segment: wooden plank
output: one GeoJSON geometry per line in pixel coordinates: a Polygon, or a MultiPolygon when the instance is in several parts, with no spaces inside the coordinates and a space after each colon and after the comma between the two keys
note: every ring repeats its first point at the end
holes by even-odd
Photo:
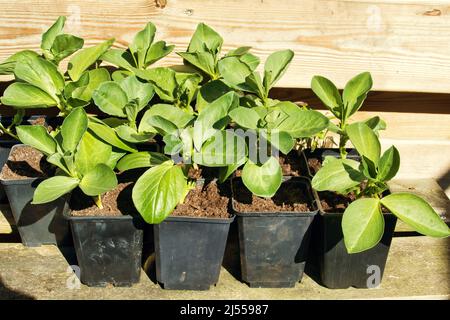
{"type": "MultiPolygon", "coordinates": [[[[204,22],[210,25],[223,35],[225,51],[243,45],[250,45],[263,60],[273,51],[290,47],[296,52],[296,56],[284,78],[279,82],[279,86],[308,88],[312,75],[321,74],[334,80],[340,88],[354,74],[367,70],[374,75],[374,89],[390,91],[450,92],[450,44],[447,36],[450,32],[450,1],[384,0],[310,0],[300,1],[278,0],[217,1],[207,0],[168,0],[166,6],[156,6],[161,1],[133,0],[125,2],[117,0],[107,1],[68,1],[32,0],[22,1],[0,0],[0,60],[19,50],[39,48],[40,34],[60,15],[68,15],[67,31],[85,37],[89,46],[109,37],[116,37],[116,47],[123,47],[132,39],[133,35],[150,20],[158,26],[158,37],[176,45],[178,50],[184,50],[197,23],[204,22]]],[[[179,64],[180,58],[173,53],[164,61],[164,65],[179,64]]]]}
{"type": "MultiPolygon", "coordinates": [[[[239,268],[238,257],[232,257],[237,263],[228,265],[227,269],[222,268],[218,284],[207,291],[181,291],[163,290],[143,271],[139,283],[129,288],[90,288],[84,285],[76,286],[75,278],[71,275],[69,264],[56,246],[44,246],[37,248],[27,248],[19,244],[0,244],[0,299],[12,298],[35,299],[162,299],[279,299],[283,300],[296,299],[381,299],[385,298],[400,299],[446,299],[450,298],[448,282],[450,275],[448,264],[449,239],[437,239],[422,237],[402,237],[393,239],[381,287],[373,289],[357,289],[353,288],[336,290],[332,290],[321,286],[306,275],[294,288],[282,289],[250,288],[233,276],[239,268]]],[[[73,253],[63,250],[72,264],[73,253]]],[[[154,271],[152,265],[150,272],[154,271]]]]}

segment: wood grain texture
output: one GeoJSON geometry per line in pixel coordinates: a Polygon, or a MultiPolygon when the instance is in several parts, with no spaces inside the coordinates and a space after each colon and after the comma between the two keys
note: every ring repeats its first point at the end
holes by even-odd
{"type": "MultiPolygon", "coordinates": [[[[185,49],[198,22],[206,22],[223,35],[225,51],[243,45],[250,45],[263,60],[273,51],[291,47],[296,53],[294,61],[279,86],[308,88],[312,75],[321,74],[332,79],[341,87],[355,74],[367,70],[373,73],[375,89],[389,91],[450,92],[450,43],[447,38],[450,33],[450,1],[389,0],[308,0],[300,1],[278,0],[217,1],[207,0],[168,0],[166,4],[155,0],[99,1],[0,0],[0,60],[21,49],[38,49],[42,32],[60,15],[68,15],[67,31],[81,36],[87,39],[88,46],[110,37],[116,37],[116,47],[123,47],[131,40],[135,32],[139,30],[150,20],[158,26],[158,39],[164,39],[173,44],[181,51],[185,49]]],[[[172,54],[162,62],[166,65],[181,63],[179,57],[172,54]]]]}

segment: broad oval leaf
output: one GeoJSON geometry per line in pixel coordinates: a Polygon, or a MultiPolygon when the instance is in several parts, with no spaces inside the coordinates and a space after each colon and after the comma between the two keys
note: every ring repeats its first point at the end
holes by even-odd
{"type": "Polygon", "coordinates": [[[168,161],[160,165],[151,168],[144,173],[136,182],[132,192],[133,203],[146,222],[152,224],[157,224],[161,222],[170,214],[185,195],[187,190],[187,186],[186,179],[180,166],[174,166],[172,161],[168,161]]]}
{"type": "Polygon", "coordinates": [[[81,175],[85,175],[90,171],[97,165],[102,163],[106,164],[111,156],[112,150],[111,146],[98,139],[88,132],[85,132],[79,144],[78,150],[75,154],[75,165],[78,171],[81,175]]]}
{"type": "Polygon", "coordinates": [[[311,88],[317,96],[334,115],[338,118],[340,118],[343,111],[343,104],[341,96],[336,86],[328,79],[324,77],[320,76],[313,76],[311,83],[311,88]]]}
{"type": "Polygon", "coordinates": [[[72,35],[64,34],[59,34],[55,39],[50,50],[53,56],[53,60],[58,64],[62,60],[75,52],[83,47],[84,43],[83,39],[72,35]]]}
{"type": "MultiPolygon", "coordinates": [[[[85,101],[91,101],[93,92],[103,83],[111,80],[108,70],[104,68],[99,68],[97,69],[89,70],[83,74],[79,81],[86,75],[88,82],[80,86],[75,88],[71,93],[71,97],[85,101]]],[[[66,88],[68,87],[66,84],[66,88]]]]}
{"type": "Polygon", "coordinates": [[[211,52],[215,53],[219,52],[223,43],[222,37],[214,30],[210,27],[203,23],[199,23],[192,37],[188,47],[188,52],[211,52]]]}
{"type": "Polygon", "coordinates": [[[144,67],[147,53],[154,39],[156,31],[156,26],[150,22],[146,24],[145,28],[137,33],[136,34],[133,39],[129,46],[130,51],[135,57],[138,63],[137,67],[141,69],[144,67]]]}
{"type": "Polygon", "coordinates": [[[312,136],[327,128],[330,120],[320,112],[313,110],[305,110],[290,102],[281,102],[274,107],[274,109],[280,109],[286,116],[278,119],[272,128],[289,133],[293,138],[303,138],[312,136]]]}
{"type": "Polygon", "coordinates": [[[86,70],[92,65],[110,48],[114,41],[114,39],[110,39],[95,46],[84,49],[79,51],[73,56],[71,58],[68,65],[68,73],[70,77],[73,81],[77,81],[81,77],[82,73],[86,70]]]}
{"type": "Polygon", "coordinates": [[[234,109],[229,112],[229,115],[233,121],[243,128],[250,129],[256,129],[258,128],[258,124],[261,118],[257,112],[251,108],[241,107],[239,107],[234,109]]]}
{"type": "Polygon", "coordinates": [[[125,110],[124,111],[125,106],[128,102],[128,98],[126,94],[119,84],[113,81],[109,81],[101,84],[93,93],[92,97],[97,107],[102,111],[110,115],[121,117],[126,117],[125,110]]]}
{"type": "Polygon", "coordinates": [[[174,45],[167,45],[165,41],[160,41],[153,43],[147,52],[147,54],[145,60],[145,64],[144,66],[145,68],[161,59],[171,53],[175,47],[174,45]]]}
{"type": "Polygon", "coordinates": [[[196,102],[196,109],[198,112],[202,112],[203,108],[228,92],[233,90],[221,80],[214,80],[210,81],[203,85],[201,87],[198,91],[196,102]]]}
{"type": "Polygon", "coordinates": [[[212,78],[216,78],[215,62],[213,54],[209,52],[180,52],[176,54],[178,54],[186,61],[192,65],[196,67],[207,74],[212,78]]]}
{"type": "Polygon", "coordinates": [[[138,168],[151,167],[161,164],[171,159],[162,154],[157,152],[136,152],[138,153],[129,154],[123,157],[117,164],[117,169],[120,171],[125,171],[134,169],[138,168]]]}
{"type": "Polygon", "coordinates": [[[65,24],[66,18],[65,16],[60,16],[55,22],[47,31],[43,33],[41,43],[41,49],[49,51],[51,48],[57,36],[61,34],[63,30],[65,24]]]}
{"type": "Polygon", "coordinates": [[[144,83],[138,80],[137,76],[130,76],[120,81],[120,86],[126,94],[128,101],[136,100],[138,101],[139,111],[143,109],[150,101],[154,95],[154,91],[153,86],[149,83],[144,83]]]}
{"type": "Polygon", "coordinates": [[[165,101],[170,102],[174,102],[176,98],[176,92],[178,85],[176,79],[176,72],[170,68],[164,67],[160,67],[143,70],[136,70],[136,75],[140,78],[148,81],[154,85],[155,91],[160,98],[165,101]]]}
{"type": "Polygon", "coordinates": [[[400,165],[400,156],[398,150],[392,145],[388,150],[386,150],[380,159],[378,168],[378,172],[377,179],[380,181],[388,181],[392,179],[397,173],[399,169],[400,165]]]}
{"type": "Polygon", "coordinates": [[[86,113],[84,109],[79,107],[71,111],[71,112],[64,120],[61,126],[62,144],[64,150],[74,152],[87,129],[88,125],[88,119],[86,113]]]}
{"type": "Polygon", "coordinates": [[[246,78],[253,72],[248,65],[237,57],[232,56],[230,57],[226,57],[219,60],[218,65],[219,72],[222,77],[226,83],[233,87],[243,83],[245,83],[246,78]]]}
{"type": "Polygon", "coordinates": [[[79,186],[83,192],[87,195],[92,196],[97,196],[114,189],[117,185],[118,181],[116,175],[112,169],[108,165],[104,164],[98,164],[92,169],[83,176],[79,184],[79,186]]]}
{"type": "Polygon", "coordinates": [[[12,106],[18,108],[38,108],[56,106],[57,103],[52,97],[42,90],[30,84],[26,83],[19,82],[15,82],[8,86],[4,92],[1,98],[1,103],[5,105],[12,106]]]}
{"type": "Polygon", "coordinates": [[[278,160],[274,157],[270,157],[264,164],[260,165],[254,163],[249,159],[242,169],[242,180],[245,186],[254,194],[261,197],[271,197],[275,195],[280,186],[282,182],[282,171],[278,160]]]}
{"type": "Polygon", "coordinates": [[[373,164],[375,168],[378,166],[381,150],[380,142],[378,138],[373,131],[365,123],[361,122],[357,122],[347,126],[346,129],[347,134],[350,140],[357,150],[360,155],[365,157],[373,164]]]}
{"type": "MultiPolygon", "coordinates": [[[[270,130],[270,132],[268,132],[264,130],[260,131],[261,136],[265,138],[266,140],[270,142],[270,144],[282,153],[286,155],[292,150],[295,144],[295,140],[289,133],[275,129],[276,130],[270,130]]],[[[273,149],[272,152],[274,151],[273,149]]]]}
{"type": "Polygon", "coordinates": [[[342,220],[342,229],[344,237],[344,242],[349,254],[365,251],[375,246],[382,238],[384,231],[384,218],[381,212],[380,203],[379,199],[371,198],[361,198],[351,203],[344,212],[342,220]]]}
{"type": "Polygon", "coordinates": [[[130,152],[137,152],[137,149],[133,146],[125,142],[118,137],[115,130],[103,123],[97,119],[90,118],[89,120],[88,127],[94,135],[109,144],[119,149],[130,152]]]}
{"type": "Polygon", "coordinates": [[[150,117],[159,116],[164,118],[168,120],[172,123],[178,128],[184,128],[194,117],[193,115],[183,110],[172,105],[166,104],[155,104],[150,109],[145,112],[140,122],[139,127],[139,132],[155,132],[155,129],[150,125],[148,121],[150,117]]]}
{"type": "Polygon", "coordinates": [[[288,65],[292,60],[294,56],[294,52],[291,50],[280,50],[282,51],[277,51],[271,54],[267,59],[264,66],[264,82],[266,85],[266,91],[270,88],[280,79],[287,69],[288,65]]]}
{"type": "Polygon", "coordinates": [[[333,191],[343,194],[359,185],[364,179],[362,173],[358,171],[359,163],[356,161],[348,159],[338,159],[330,156],[325,158],[322,168],[316,173],[312,180],[312,187],[318,191],[333,191]]]}
{"type": "Polygon", "coordinates": [[[79,179],[71,177],[63,176],[56,176],[47,179],[41,182],[37,187],[34,192],[32,204],[41,204],[50,202],[59,198],[64,195],[68,193],[78,186],[79,182],[79,179]]]}
{"type": "Polygon", "coordinates": [[[128,71],[133,71],[136,66],[132,56],[130,52],[128,51],[123,50],[119,49],[110,49],[101,55],[99,59],[110,63],[116,66],[124,69],[128,71]]]}
{"type": "Polygon", "coordinates": [[[418,196],[408,193],[393,193],[381,199],[382,205],[386,207],[401,220],[406,223],[419,233],[429,236],[436,237],[445,237],[450,236],[450,229],[430,205],[424,200],[418,196]]]}
{"type": "Polygon", "coordinates": [[[50,155],[56,152],[57,148],[57,144],[53,137],[49,134],[44,126],[38,125],[22,125],[16,127],[17,134],[19,138],[22,143],[35,148],[47,155],[50,155]]]}
{"type": "Polygon", "coordinates": [[[350,117],[353,114],[360,108],[366,97],[368,92],[372,86],[372,80],[370,72],[363,72],[352,78],[346,85],[343,92],[343,102],[345,107],[346,113],[346,118],[350,117]]]}
{"type": "Polygon", "coordinates": [[[65,83],[62,75],[54,64],[39,57],[35,57],[29,59],[23,60],[16,63],[14,72],[17,78],[18,78],[41,89],[50,95],[53,99],[57,101],[59,100],[58,96],[63,90],[65,83]]]}
{"type": "Polygon", "coordinates": [[[120,125],[115,128],[115,130],[118,136],[123,140],[132,143],[140,143],[145,142],[149,140],[155,136],[155,134],[153,133],[149,133],[139,132],[127,125],[120,125]]]}

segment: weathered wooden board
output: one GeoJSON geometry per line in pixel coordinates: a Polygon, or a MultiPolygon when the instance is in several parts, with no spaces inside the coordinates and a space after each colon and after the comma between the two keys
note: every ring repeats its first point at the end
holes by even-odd
{"type": "MultiPolygon", "coordinates": [[[[205,22],[222,34],[225,40],[224,51],[243,45],[250,45],[263,60],[273,51],[290,47],[297,53],[290,69],[278,85],[286,87],[309,87],[311,77],[316,74],[322,74],[334,80],[341,88],[348,79],[357,73],[368,70],[374,75],[374,89],[390,91],[450,92],[450,43],[447,38],[450,33],[450,1],[389,0],[307,0],[301,1],[279,0],[216,1],[208,0],[160,0],[100,1],[0,0],[0,60],[21,49],[38,49],[41,33],[60,15],[68,15],[67,31],[85,37],[89,46],[107,38],[116,37],[116,47],[123,47],[132,39],[133,35],[150,20],[158,26],[158,37],[176,45],[178,50],[184,50],[197,23],[205,22]]],[[[163,61],[165,65],[181,63],[179,57],[173,54],[163,61]]]]}
{"type": "MultiPolygon", "coordinates": [[[[393,239],[381,287],[373,289],[347,289],[333,290],[322,287],[307,275],[294,288],[282,289],[250,288],[235,276],[239,264],[231,264],[221,270],[219,282],[208,291],[181,291],[163,290],[143,271],[139,283],[129,288],[91,288],[78,284],[76,276],[72,272],[66,259],[55,246],[44,246],[36,248],[27,248],[19,244],[0,244],[0,299],[158,299],[279,299],[283,300],[296,299],[374,299],[381,298],[402,299],[406,298],[415,299],[450,299],[449,283],[450,271],[448,266],[449,256],[449,239],[435,239],[423,237],[402,237],[393,239]]],[[[66,256],[73,264],[74,253],[64,250],[66,256]]]]}

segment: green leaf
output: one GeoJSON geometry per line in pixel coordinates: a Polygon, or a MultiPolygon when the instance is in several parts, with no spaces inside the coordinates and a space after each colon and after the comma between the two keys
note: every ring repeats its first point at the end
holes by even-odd
{"type": "Polygon", "coordinates": [[[450,229],[429,204],[421,198],[415,195],[408,193],[396,193],[387,196],[381,199],[381,203],[400,219],[418,232],[425,235],[435,237],[445,237],[450,236],[450,229]]]}
{"type": "Polygon", "coordinates": [[[76,149],[84,133],[86,132],[88,124],[88,119],[85,110],[80,107],[75,109],[65,118],[61,127],[61,134],[63,139],[62,144],[64,150],[74,152],[76,149]]]}
{"type": "Polygon", "coordinates": [[[365,251],[375,246],[382,238],[384,231],[384,219],[380,207],[379,199],[369,198],[363,198],[355,201],[350,204],[345,211],[342,220],[342,227],[344,238],[344,242],[349,254],[365,251]]]}
{"type": "Polygon", "coordinates": [[[56,176],[47,179],[41,182],[36,188],[33,196],[33,200],[31,204],[41,204],[50,202],[59,198],[64,195],[68,193],[78,186],[79,180],[76,178],[64,176],[56,176]]]}
{"type": "Polygon", "coordinates": [[[358,171],[359,162],[348,159],[339,159],[332,157],[326,157],[322,167],[315,175],[312,180],[312,187],[318,191],[334,191],[343,194],[359,185],[364,180],[364,176],[358,171]]]}
{"type": "Polygon", "coordinates": [[[272,146],[279,150],[280,152],[284,154],[288,154],[293,148],[295,144],[295,140],[289,133],[275,129],[276,130],[270,130],[270,132],[264,131],[266,130],[260,131],[262,137],[263,137],[270,142],[272,146]]]}
{"type": "Polygon", "coordinates": [[[167,46],[165,41],[159,41],[155,43],[154,43],[147,52],[147,54],[145,60],[145,67],[147,67],[152,64],[163,58],[172,52],[175,47],[176,46],[172,45],[167,46]]]}
{"type": "Polygon", "coordinates": [[[137,70],[136,75],[140,78],[148,81],[152,83],[157,94],[162,100],[170,102],[174,102],[175,98],[175,92],[178,86],[176,79],[176,72],[169,68],[162,67],[158,68],[154,68],[145,70],[137,70]]]}
{"type": "Polygon", "coordinates": [[[80,142],[79,147],[75,155],[75,164],[77,171],[83,175],[87,174],[90,171],[98,164],[106,164],[110,158],[112,151],[112,147],[98,139],[89,132],[85,132],[80,142]]]}
{"type": "Polygon", "coordinates": [[[176,133],[178,129],[176,125],[170,121],[166,119],[161,116],[152,116],[147,119],[148,124],[152,127],[156,129],[161,135],[172,134],[176,133]]]}
{"type": "Polygon", "coordinates": [[[97,137],[111,145],[119,149],[130,152],[137,152],[137,149],[131,145],[123,141],[119,138],[114,130],[105,124],[98,120],[99,119],[94,120],[90,117],[88,127],[97,137]]]}
{"type": "Polygon", "coordinates": [[[77,81],[81,77],[82,73],[86,70],[92,65],[110,48],[114,41],[114,39],[110,39],[95,46],[87,48],[77,52],[70,60],[68,66],[68,73],[70,77],[73,81],[77,81]]]}
{"type": "Polygon", "coordinates": [[[4,61],[5,62],[0,63],[0,75],[9,75],[14,73],[14,70],[17,62],[20,61],[40,56],[36,52],[29,50],[22,50],[12,55],[4,61]]]}
{"type": "Polygon", "coordinates": [[[116,175],[110,167],[105,164],[98,164],[91,170],[84,175],[79,184],[79,186],[83,192],[87,195],[92,196],[97,196],[114,189],[118,183],[116,175]]]}
{"type": "Polygon", "coordinates": [[[233,132],[228,130],[224,131],[218,131],[204,143],[200,151],[201,152],[194,153],[194,162],[201,165],[209,167],[220,167],[237,163],[242,163],[246,156],[246,144],[244,139],[233,132]]]}
{"type": "Polygon", "coordinates": [[[34,57],[17,63],[14,72],[16,77],[37,87],[49,94],[55,101],[59,101],[58,95],[61,93],[65,85],[63,77],[54,64],[39,57],[34,57]]]}
{"type": "Polygon", "coordinates": [[[227,116],[228,112],[232,107],[233,105],[238,103],[238,98],[234,92],[229,92],[216,100],[204,108],[198,117],[194,124],[194,146],[199,151],[203,143],[203,142],[210,138],[215,133],[216,129],[223,129],[224,126],[220,127],[214,127],[214,125],[227,116]]]}
{"type": "Polygon", "coordinates": [[[221,167],[219,170],[219,174],[218,179],[220,183],[221,183],[225,182],[228,177],[232,174],[241,166],[245,163],[247,159],[245,158],[243,158],[241,162],[236,163],[228,165],[229,166],[221,167]]]}
{"type": "Polygon", "coordinates": [[[240,107],[239,107],[230,111],[229,115],[233,121],[237,123],[240,127],[248,129],[256,129],[258,128],[258,124],[261,118],[260,117],[256,111],[250,108],[240,107]]]}
{"type": "Polygon", "coordinates": [[[340,119],[343,112],[343,104],[341,96],[336,86],[328,79],[324,77],[320,76],[313,76],[311,83],[311,88],[317,96],[324,104],[336,117],[340,119]]]}
{"type": "Polygon", "coordinates": [[[215,63],[214,56],[208,52],[180,52],[176,54],[181,56],[184,60],[196,67],[207,74],[212,78],[216,78],[215,63]]]}
{"type": "Polygon", "coordinates": [[[210,81],[203,85],[201,87],[198,91],[196,102],[196,111],[200,112],[210,103],[217,99],[228,92],[233,90],[228,86],[221,80],[214,80],[210,81]]]}
{"type": "Polygon", "coordinates": [[[125,141],[132,143],[140,143],[145,142],[149,140],[154,137],[155,133],[147,133],[139,132],[127,125],[122,125],[115,128],[116,132],[119,137],[125,141]]]}
{"type": "Polygon", "coordinates": [[[30,84],[26,83],[19,82],[15,82],[8,86],[4,92],[1,98],[1,103],[5,105],[12,106],[18,108],[38,108],[56,106],[57,103],[52,97],[42,90],[30,84]]]}
{"type": "Polygon", "coordinates": [[[109,50],[102,54],[99,59],[110,63],[120,68],[122,68],[129,71],[133,71],[136,66],[131,53],[128,51],[123,50],[119,49],[109,49],[109,50]]]}
{"type": "Polygon", "coordinates": [[[183,73],[177,72],[176,75],[177,86],[176,95],[176,104],[180,105],[186,109],[186,110],[191,111],[191,103],[198,91],[200,83],[203,79],[201,75],[197,73],[183,73]]]}
{"type": "Polygon", "coordinates": [[[280,50],[282,51],[277,51],[271,54],[267,59],[265,63],[264,70],[264,80],[266,91],[270,88],[280,79],[287,69],[288,65],[292,60],[294,56],[294,52],[291,50],[280,50]]]}
{"type": "Polygon", "coordinates": [[[378,135],[378,131],[383,130],[385,130],[387,126],[386,127],[386,122],[378,116],[376,116],[363,121],[363,122],[371,128],[374,132],[374,133],[378,135]]]}
{"type": "MultiPolygon", "coordinates": [[[[108,70],[104,68],[99,68],[97,69],[90,70],[82,74],[84,75],[78,81],[84,78],[88,81],[82,84],[74,89],[71,93],[71,97],[85,101],[90,101],[92,98],[93,92],[103,83],[111,80],[108,70]]],[[[66,88],[68,87],[66,84],[66,88]]]]}
{"type": "Polygon", "coordinates": [[[71,170],[69,170],[73,168],[69,168],[69,166],[66,162],[63,156],[59,153],[55,153],[48,156],[47,156],[46,160],[47,162],[56,166],[66,173],[67,175],[71,176],[72,174],[71,170]]]}
{"type": "Polygon", "coordinates": [[[250,53],[249,53],[242,55],[240,58],[240,60],[249,66],[249,67],[253,72],[257,68],[260,62],[260,59],[256,56],[250,53]]]}
{"type": "Polygon", "coordinates": [[[343,102],[345,107],[346,113],[346,118],[349,118],[353,114],[360,108],[366,97],[368,92],[372,87],[372,80],[370,72],[364,72],[359,74],[350,80],[346,85],[343,92],[343,102]]]}
{"type": "Polygon", "coordinates": [[[281,131],[285,131],[295,138],[301,138],[313,136],[326,128],[329,123],[329,119],[318,111],[312,110],[305,110],[290,102],[281,102],[274,107],[280,110],[287,116],[280,119],[275,123],[273,127],[281,131]]]}
{"type": "Polygon", "coordinates": [[[146,107],[152,98],[154,94],[154,90],[153,85],[139,81],[136,76],[130,76],[120,81],[120,86],[126,94],[128,101],[136,100],[138,101],[139,111],[146,107]]]}
{"type": "Polygon", "coordinates": [[[123,157],[117,164],[117,169],[120,171],[125,171],[138,168],[151,167],[159,165],[171,159],[160,153],[154,152],[136,152],[138,153],[129,154],[123,157]]]}
{"type": "Polygon", "coordinates": [[[372,163],[375,168],[378,166],[381,150],[380,142],[374,132],[366,124],[361,122],[359,122],[348,125],[346,129],[347,134],[352,143],[355,147],[360,155],[365,157],[372,163]]]}
{"type": "Polygon", "coordinates": [[[169,104],[155,104],[150,109],[145,112],[140,122],[139,127],[139,132],[155,132],[155,130],[148,122],[151,117],[158,116],[162,117],[174,124],[178,128],[183,128],[195,117],[187,112],[186,112],[181,109],[169,104]]]}
{"type": "Polygon", "coordinates": [[[233,87],[235,87],[241,84],[245,83],[246,78],[253,72],[248,65],[237,57],[232,56],[230,57],[226,57],[219,60],[218,65],[219,73],[224,79],[226,83],[233,87]]]}
{"type": "Polygon", "coordinates": [[[260,165],[254,163],[249,159],[242,170],[242,180],[245,186],[254,194],[261,197],[270,197],[274,196],[276,192],[279,188],[281,184],[282,180],[282,173],[281,168],[277,159],[271,156],[264,164],[260,165]]]}
{"type": "Polygon", "coordinates": [[[151,168],[144,173],[136,182],[132,192],[133,203],[146,222],[152,224],[156,224],[162,222],[174,209],[178,203],[182,200],[186,193],[187,189],[186,179],[180,166],[174,166],[172,161],[167,161],[160,165],[151,168]]]}
{"type": "Polygon", "coordinates": [[[16,131],[20,141],[24,144],[35,148],[42,152],[46,155],[50,155],[56,152],[57,148],[57,144],[53,137],[49,134],[44,126],[38,125],[22,125],[16,127],[16,131]]]}
{"type": "Polygon", "coordinates": [[[156,28],[153,23],[149,22],[145,27],[145,28],[137,33],[132,41],[129,46],[130,51],[133,55],[138,63],[137,67],[141,69],[144,67],[145,62],[147,53],[153,41],[156,32],[156,28]]]}
{"type": "Polygon", "coordinates": [[[93,93],[92,97],[97,107],[102,111],[110,115],[121,117],[126,117],[124,107],[128,102],[128,98],[126,94],[119,84],[113,81],[109,81],[101,84],[93,93]]]}
{"type": "Polygon", "coordinates": [[[204,23],[199,23],[192,37],[188,47],[188,52],[210,52],[215,53],[219,52],[223,43],[222,37],[215,31],[204,23]]]}
{"type": "Polygon", "coordinates": [[[53,60],[58,64],[60,61],[69,56],[83,47],[84,43],[83,39],[72,35],[64,34],[59,34],[55,39],[51,47],[50,51],[53,56],[53,60]]]}
{"type": "Polygon", "coordinates": [[[65,16],[60,16],[55,22],[47,31],[43,33],[41,43],[41,49],[43,50],[50,51],[51,48],[57,36],[61,34],[63,30],[65,24],[66,18],[65,16]]]}
{"type": "Polygon", "coordinates": [[[388,181],[392,179],[397,173],[399,169],[400,163],[400,156],[398,151],[393,145],[387,150],[385,151],[379,162],[377,179],[380,181],[388,181]]]}

